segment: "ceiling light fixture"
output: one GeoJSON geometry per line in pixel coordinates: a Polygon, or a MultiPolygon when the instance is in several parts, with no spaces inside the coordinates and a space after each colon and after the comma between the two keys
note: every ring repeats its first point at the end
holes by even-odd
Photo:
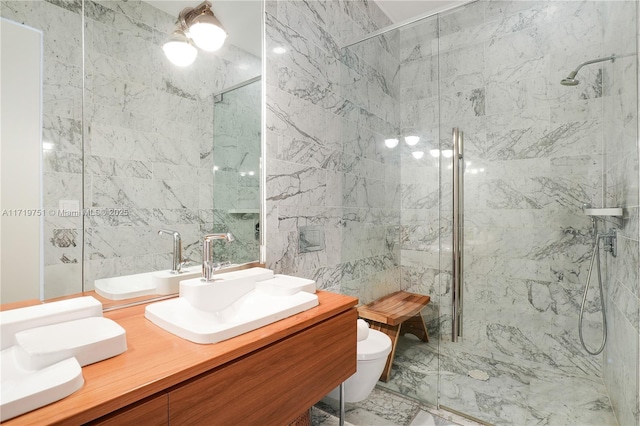
{"type": "Polygon", "coordinates": [[[225,41],[227,34],[219,20],[214,15],[211,9],[211,2],[205,1],[194,8],[188,7],[183,9],[180,13],[176,22],[177,28],[167,41],[163,46],[164,53],[170,61],[176,65],[181,66],[186,66],[192,64],[197,54],[194,44],[201,49],[210,52],[216,51],[221,48],[225,41]]]}
{"type": "Polygon", "coordinates": [[[411,153],[414,158],[419,160],[419,159],[423,158],[424,154],[424,152],[422,151],[415,151],[411,153]]]}

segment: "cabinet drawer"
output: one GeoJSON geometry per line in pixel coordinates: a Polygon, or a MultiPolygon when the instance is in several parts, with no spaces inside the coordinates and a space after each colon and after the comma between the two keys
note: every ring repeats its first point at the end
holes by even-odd
{"type": "Polygon", "coordinates": [[[169,393],[169,416],[171,425],[192,425],[196,424],[221,425],[256,424],[267,425],[282,425],[294,420],[300,413],[314,404],[356,371],[356,327],[357,311],[352,309],[268,346],[190,381],[169,393]]]}
{"type": "Polygon", "coordinates": [[[133,404],[106,416],[89,423],[89,425],[110,426],[135,425],[136,424],[147,426],[165,426],[169,424],[168,411],[168,394],[161,395],[139,403],[133,404]]]}

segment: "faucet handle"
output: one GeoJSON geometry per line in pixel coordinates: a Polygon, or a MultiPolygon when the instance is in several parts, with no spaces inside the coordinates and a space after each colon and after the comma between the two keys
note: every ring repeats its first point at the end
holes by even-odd
{"type": "Polygon", "coordinates": [[[186,258],[188,259],[183,259],[183,261],[179,263],[178,271],[181,271],[182,269],[182,268],[190,266],[194,264],[195,262],[190,259],[186,258]]]}

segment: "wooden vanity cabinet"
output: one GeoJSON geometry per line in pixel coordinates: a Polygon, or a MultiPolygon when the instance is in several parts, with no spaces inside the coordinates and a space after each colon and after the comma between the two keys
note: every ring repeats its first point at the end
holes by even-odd
{"type": "Polygon", "coordinates": [[[356,364],[355,326],[357,314],[355,309],[351,309],[194,378],[186,381],[145,402],[134,404],[88,424],[106,426],[117,426],[126,424],[163,425],[232,425],[253,424],[282,426],[288,424],[355,372],[356,364]]]}
{"type": "Polygon", "coordinates": [[[294,420],[300,414],[317,402],[346,378],[355,372],[356,366],[355,324],[357,319],[355,310],[350,310],[232,362],[192,380],[169,392],[169,417],[171,425],[238,425],[242,424],[285,425],[294,420]]]}

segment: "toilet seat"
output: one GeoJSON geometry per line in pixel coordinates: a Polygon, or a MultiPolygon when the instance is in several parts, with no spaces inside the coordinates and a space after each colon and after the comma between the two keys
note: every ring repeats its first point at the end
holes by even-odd
{"type": "Polygon", "coordinates": [[[392,347],[390,337],[379,331],[370,329],[367,339],[357,342],[357,361],[363,361],[376,360],[382,358],[387,357],[390,352],[392,347]]]}

